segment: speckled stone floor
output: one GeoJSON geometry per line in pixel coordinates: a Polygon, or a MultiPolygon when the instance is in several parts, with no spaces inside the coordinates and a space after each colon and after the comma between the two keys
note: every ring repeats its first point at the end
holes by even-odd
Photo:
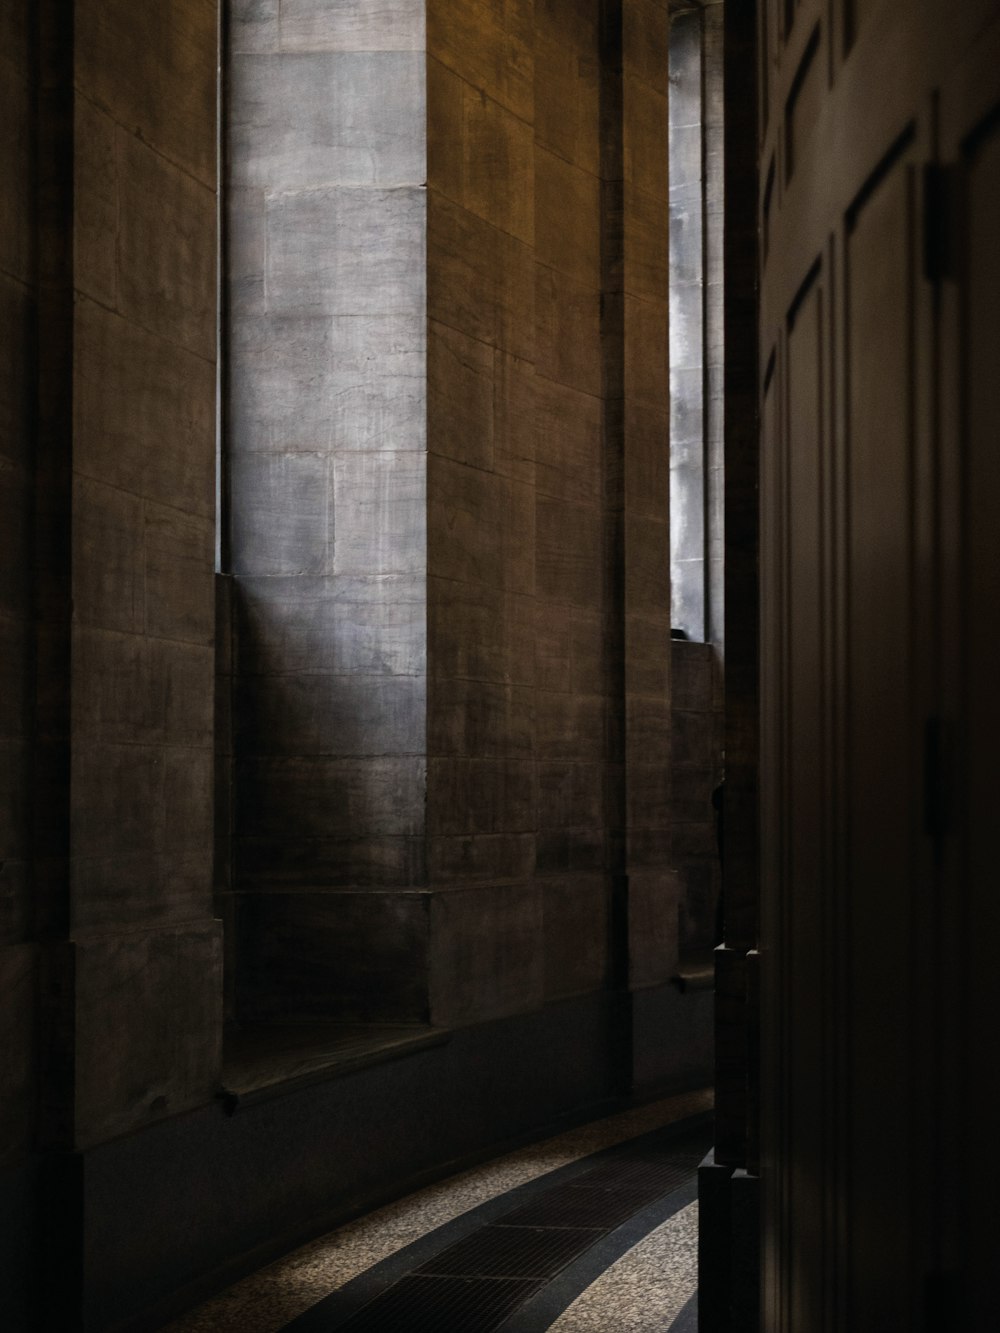
{"type": "Polygon", "coordinates": [[[692,1203],[662,1224],[602,1273],[550,1326],[554,1333],[665,1333],[697,1290],[697,1203],[692,1203]]]}
{"type": "MultiPolygon", "coordinates": [[[[509,1154],[421,1190],[334,1231],[248,1277],[168,1326],[168,1333],[276,1333],[337,1290],[449,1223],[493,1200],[593,1154],[710,1110],[710,1090],[670,1098],[606,1118],[509,1154]]],[[[664,1333],[695,1290],[696,1206],[692,1204],[677,1211],[604,1269],[572,1303],[544,1326],[568,1333],[664,1333]]],[[[434,1333],[464,1333],[451,1327],[434,1333]]]]}

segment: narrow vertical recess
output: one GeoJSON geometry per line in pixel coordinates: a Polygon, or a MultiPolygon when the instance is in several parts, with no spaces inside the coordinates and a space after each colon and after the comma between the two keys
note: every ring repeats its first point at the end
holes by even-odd
{"type": "Polygon", "coordinates": [[[240,1020],[421,1018],[426,1012],[426,904],[417,892],[427,881],[427,516],[428,462],[427,346],[429,252],[462,234],[463,218],[429,228],[428,133],[426,6],[267,6],[231,0],[225,33],[223,181],[225,185],[222,528],[220,551],[232,601],[233,795],[231,887],[226,910],[237,943],[234,1009],[240,1020]],[[372,985],[374,954],[385,967],[372,985]]]}
{"type": "Polygon", "coordinates": [[[36,18],[37,67],[36,212],[37,336],[35,349],[37,386],[33,607],[35,639],[30,855],[35,938],[42,944],[39,1035],[39,1142],[45,1146],[69,1149],[73,1140],[74,987],[69,951],[62,947],[71,927],[69,884],[71,541],[74,318],[73,280],[74,136],[74,6],[71,0],[40,0],[36,18]]]}
{"type": "Polygon", "coordinates": [[[35,1017],[35,1149],[58,1153],[58,1164],[47,1175],[39,1210],[42,1221],[37,1240],[48,1270],[60,1278],[45,1285],[36,1311],[45,1327],[72,1327],[83,1282],[81,1170],[71,1150],[75,1147],[76,1027],[76,979],[73,947],[67,942],[72,925],[70,889],[70,785],[74,304],[74,134],[75,0],[38,0],[33,29],[36,97],[32,234],[36,316],[32,371],[35,380],[33,534],[34,573],[30,587],[34,658],[30,756],[27,787],[29,809],[28,852],[31,919],[26,926],[38,950],[38,995],[35,1017]]]}
{"type": "MultiPolygon", "coordinates": [[[[759,463],[756,301],[758,281],[756,128],[751,117],[729,116],[725,123],[726,192],[725,197],[725,341],[724,396],[725,408],[725,606],[727,657],[726,720],[726,818],[725,823],[726,943],[747,949],[755,946],[758,936],[757,770],[759,746],[758,707],[758,565],[759,543],[758,484],[759,463]]],[[[754,6],[727,6],[725,34],[725,83],[728,101],[756,102],[754,6]]]]}
{"type": "Polygon", "coordinates": [[[218,9],[218,46],[216,150],[217,158],[217,288],[216,292],[217,310],[216,477],[216,531],[215,535],[216,569],[217,574],[229,573],[230,567],[229,481],[226,453],[227,407],[229,394],[228,367],[228,233],[225,221],[225,185],[228,177],[227,102],[229,36],[229,4],[220,2],[218,9]]]}
{"type": "MultiPolygon", "coordinates": [[[[725,621],[726,667],[725,736],[726,773],[723,843],[724,945],[716,952],[716,1160],[741,1168],[756,1160],[755,1126],[748,1119],[748,1092],[757,1072],[750,1067],[748,1042],[756,1024],[746,987],[746,959],[758,941],[758,626],[759,464],[756,300],[758,271],[757,209],[758,205],[757,130],[753,117],[732,115],[725,119],[724,339],[725,471],[725,621]]],[[[725,6],[724,80],[728,104],[757,105],[755,5],[725,6]]],[[[772,403],[779,388],[775,381],[769,390],[772,403]]]]}
{"type": "Polygon", "coordinates": [[[700,9],[678,13],[671,21],[669,51],[670,98],[668,143],[671,161],[671,189],[669,223],[670,286],[670,365],[671,387],[670,422],[671,624],[699,643],[708,638],[707,603],[706,372],[706,187],[704,117],[704,20],[700,9]]]}
{"type": "MultiPolygon", "coordinates": [[[[622,53],[623,32],[621,0],[601,0],[602,69],[600,95],[601,145],[601,234],[602,470],[605,495],[603,572],[608,630],[604,645],[604,666],[613,713],[619,723],[608,728],[606,761],[608,776],[607,796],[608,850],[611,893],[609,969],[612,986],[625,989],[629,972],[629,935],[627,878],[625,712],[624,398],[625,386],[623,80],[622,53]]],[[[631,1017],[627,1005],[621,1013],[625,1029],[618,1033],[623,1057],[631,1065],[631,1017]]]]}

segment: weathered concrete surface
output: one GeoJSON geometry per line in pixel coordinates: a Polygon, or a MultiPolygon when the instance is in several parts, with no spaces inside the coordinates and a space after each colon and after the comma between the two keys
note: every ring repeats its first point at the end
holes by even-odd
{"type": "Polygon", "coordinates": [[[240,951],[237,1000],[240,1014],[245,1020],[331,1018],[359,1021],[420,1021],[428,1018],[428,897],[422,892],[377,891],[367,888],[357,891],[246,893],[239,912],[240,951]]]}
{"type": "Polygon", "coordinates": [[[627,973],[631,986],[650,985],[670,977],[676,960],[676,877],[673,870],[665,796],[669,787],[671,670],[670,645],[669,387],[666,372],[669,361],[669,320],[666,238],[671,167],[667,145],[668,109],[667,15],[663,6],[640,2],[622,8],[622,270],[621,274],[623,471],[621,491],[623,564],[622,581],[624,633],[622,639],[625,870],[628,876],[627,973]]]}
{"type": "Polygon", "coordinates": [[[705,90],[704,119],[707,170],[705,220],[706,224],[705,297],[706,357],[706,475],[708,526],[707,557],[708,561],[707,586],[708,603],[707,640],[725,648],[725,404],[724,400],[725,352],[724,262],[725,212],[724,147],[725,120],[723,102],[724,80],[724,5],[718,0],[705,8],[704,47],[705,90]]]}
{"type": "MultiPolygon", "coordinates": [[[[375,12],[240,1],[231,30],[229,227],[231,548],[235,621],[235,885],[249,940],[263,918],[248,898],[277,888],[308,895],[309,910],[289,906],[280,938],[294,955],[293,930],[341,901],[324,890],[358,893],[350,918],[359,949],[393,948],[375,906],[365,926],[363,891],[430,891],[428,1007],[438,1021],[472,1021],[601,984],[608,974],[611,876],[633,862],[642,875],[642,922],[661,911],[666,931],[644,932],[643,982],[668,976],[676,955],[676,896],[668,865],[669,614],[666,434],[667,226],[665,13],[649,4],[633,17],[617,113],[609,102],[598,4],[400,3],[375,12]],[[627,733],[636,796],[622,805],[627,733]],[[613,309],[601,303],[610,282],[619,295],[613,309]]],[[[237,987],[252,1010],[255,983],[237,987]]]]}
{"type": "Polygon", "coordinates": [[[217,1085],[221,1056],[221,931],[217,921],[202,924],[78,937],[76,948],[76,1063],[77,1140],[80,1146],[98,1143],[207,1101],[217,1085]]]}
{"type": "Polygon", "coordinates": [[[209,1101],[220,1072],[221,960],[211,902],[213,718],[212,689],[215,426],[215,208],[216,6],[213,0],[179,0],[153,8],[79,0],[71,6],[17,1],[0,7],[0,433],[0,1135],[3,1248],[16,1232],[13,1269],[4,1260],[0,1297],[9,1326],[72,1326],[76,1312],[29,1304],[45,1247],[43,1302],[70,1299],[73,1282],[49,1276],[49,1265],[79,1243],[72,1151],[209,1101]]]}
{"type": "Polygon", "coordinates": [[[215,4],[210,0],[180,0],[148,14],[126,3],[79,2],[73,131],[74,363],[70,836],[79,1083],[76,1101],[76,1139],[90,1143],[209,1097],[218,1072],[221,959],[212,915],[215,439],[215,4]]]}
{"type": "Polygon", "coordinates": [[[617,609],[609,603],[605,515],[614,498],[606,490],[604,394],[606,390],[601,310],[602,252],[606,222],[602,175],[599,5],[541,7],[536,14],[535,201],[536,388],[532,436],[535,465],[535,730],[539,804],[536,870],[544,912],[543,959],[545,993],[550,998],[600,983],[607,974],[609,874],[611,867],[609,786],[614,783],[613,679],[609,672],[610,621],[617,609]]]}
{"type": "Polygon", "coordinates": [[[431,898],[430,1015],[432,1022],[450,1027],[539,1007],[543,995],[543,956],[539,947],[543,924],[542,904],[538,885],[529,883],[480,884],[437,892],[431,898]]]}
{"type": "MultiPolygon", "coordinates": [[[[219,1084],[222,1020],[327,1017],[482,1024],[560,1000],[592,1015],[585,1037],[559,1044],[555,1084],[542,1099],[555,1113],[611,1087],[614,1003],[591,994],[608,984],[656,989],[676,963],[678,886],[671,860],[667,327],[665,7],[641,0],[625,8],[623,64],[595,0],[392,0],[380,6],[300,0],[234,0],[229,29],[226,218],[225,532],[216,530],[216,0],[74,1],[76,43],[43,42],[40,99],[26,19],[66,17],[54,0],[3,6],[0,249],[0,1037],[0,1136],[18,1173],[29,1142],[101,1154],[113,1138],[141,1177],[152,1137],[204,1116],[219,1084]],[[36,1032],[47,1055],[38,1098],[36,1032]]],[[[518,1102],[515,1116],[467,1117],[467,1143],[538,1120],[518,1102]]],[[[471,1080],[489,1064],[469,1034],[454,1038],[471,1080]]],[[[159,1218],[166,1246],[178,1246],[176,1211],[159,1218]]],[[[543,1077],[532,1054],[526,1087],[543,1077]]]]}
{"type": "Polygon", "coordinates": [[[227,412],[233,626],[234,897],[227,911],[236,926],[236,1011],[249,1018],[279,1014],[357,1016],[367,1003],[400,1017],[427,1010],[425,947],[411,929],[415,896],[392,899],[385,890],[409,891],[427,879],[423,839],[426,772],[426,84],[422,4],[328,6],[304,0],[279,6],[241,0],[232,7],[227,123],[230,349],[227,412]]]}
{"type": "Polygon", "coordinates": [[[723,523],[723,326],[722,31],[723,7],[716,3],[674,17],[670,37],[671,88],[669,145],[671,169],[669,228],[671,436],[671,520],[672,621],[693,639],[722,645],[724,638],[723,523]]]}

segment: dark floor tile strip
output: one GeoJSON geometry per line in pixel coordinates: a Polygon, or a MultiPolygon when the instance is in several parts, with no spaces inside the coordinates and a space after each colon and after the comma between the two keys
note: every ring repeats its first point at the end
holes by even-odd
{"type": "MultiPolygon", "coordinates": [[[[345,1284],[285,1326],[283,1333],[332,1333],[343,1328],[355,1315],[400,1282],[447,1250],[490,1224],[496,1224],[520,1207],[541,1200],[553,1190],[578,1181],[592,1172],[605,1190],[610,1185],[605,1172],[612,1169],[615,1161],[632,1162],[651,1149],[674,1150],[680,1155],[703,1153],[710,1137],[711,1113],[693,1116],[569,1163],[484,1203],[431,1232],[345,1284]]],[[[453,1333],[443,1328],[434,1333],[453,1333]]]]}
{"type": "Polygon", "coordinates": [[[583,1249],[592,1244],[603,1233],[599,1230],[577,1228],[511,1227],[500,1223],[485,1226],[417,1270],[417,1274],[431,1274],[466,1277],[550,1278],[583,1249]]]}
{"type": "Polygon", "coordinates": [[[403,1279],[382,1296],[357,1313],[343,1328],[351,1333],[492,1333],[511,1311],[539,1286],[538,1282],[509,1279],[470,1279],[412,1276],[403,1279]]]}
{"type": "Polygon", "coordinates": [[[698,1333],[698,1299],[696,1293],[681,1310],[666,1333],[698,1333]]]}
{"type": "MultiPolygon", "coordinates": [[[[499,1333],[544,1333],[555,1321],[602,1273],[654,1230],[697,1198],[696,1167],[691,1169],[688,1181],[663,1198],[657,1200],[601,1239],[520,1306],[500,1328],[499,1333]]],[[[626,1333],[625,1327],[618,1329],[609,1326],[605,1333],[626,1333]]]]}

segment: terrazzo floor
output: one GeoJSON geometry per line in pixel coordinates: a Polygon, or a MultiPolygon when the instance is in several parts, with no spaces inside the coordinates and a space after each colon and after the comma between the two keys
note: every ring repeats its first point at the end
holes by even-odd
{"type": "MultiPolygon", "coordinates": [[[[343,1226],[244,1279],[168,1326],[164,1333],[278,1333],[293,1320],[358,1277],[431,1233],[474,1209],[590,1155],[708,1111],[713,1103],[710,1089],[671,1098],[602,1119],[513,1152],[435,1184],[343,1226]]],[[[596,1276],[590,1285],[549,1325],[557,1333],[663,1333],[690,1300],[696,1284],[697,1212],[693,1202],[657,1226],[596,1276]]],[[[461,1329],[441,1329],[436,1333],[462,1333],[461,1329]]]]}
{"type": "Polygon", "coordinates": [[[692,1203],[662,1224],[602,1273],[551,1325],[552,1333],[665,1333],[694,1295],[697,1287],[697,1203],[692,1203]]]}

